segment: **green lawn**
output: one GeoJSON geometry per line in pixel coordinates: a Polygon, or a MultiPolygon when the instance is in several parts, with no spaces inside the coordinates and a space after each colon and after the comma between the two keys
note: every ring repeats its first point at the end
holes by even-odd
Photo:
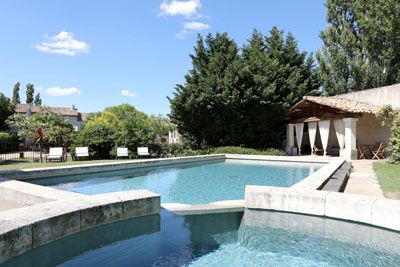
{"type": "Polygon", "coordinates": [[[394,164],[375,162],[373,165],[374,170],[378,178],[379,183],[386,197],[396,199],[400,199],[400,164],[394,164]]]}
{"type": "Polygon", "coordinates": [[[20,161],[11,161],[4,163],[0,164],[0,171],[9,170],[16,170],[32,168],[49,167],[59,166],[76,165],[88,164],[101,163],[107,163],[116,162],[127,161],[125,160],[89,160],[75,161],[69,160],[65,162],[51,161],[53,162],[42,162],[44,163],[36,162],[32,162],[31,160],[27,159],[28,160],[20,161]]]}

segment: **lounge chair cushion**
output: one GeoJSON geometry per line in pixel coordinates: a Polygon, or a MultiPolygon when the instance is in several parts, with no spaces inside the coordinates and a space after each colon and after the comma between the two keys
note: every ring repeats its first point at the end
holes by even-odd
{"type": "Polygon", "coordinates": [[[148,147],[138,147],[137,150],[137,154],[141,156],[146,156],[150,155],[148,149],[148,147]]]}

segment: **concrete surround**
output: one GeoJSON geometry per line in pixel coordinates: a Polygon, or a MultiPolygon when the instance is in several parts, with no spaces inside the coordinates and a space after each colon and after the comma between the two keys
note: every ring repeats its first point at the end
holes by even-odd
{"type": "Polygon", "coordinates": [[[294,188],[284,188],[264,186],[246,186],[246,208],[251,209],[271,210],[322,216],[364,223],[394,230],[400,231],[400,201],[354,194],[330,192],[302,188],[301,190],[294,188]]]}
{"type": "Polygon", "coordinates": [[[292,232],[297,232],[303,234],[307,234],[316,235],[327,238],[331,240],[337,240],[341,242],[357,244],[368,247],[372,247],[378,250],[388,251],[396,254],[400,254],[400,241],[398,232],[393,231],[389,231],[385,229],[376,227],[373,228],[367,225],[350,223],[342,220],[337,220],[319,216],[307,216],[300,214],[284,212],[264,212],[256,210],[246,209],[240,227],[267,227],[277,229],[281,229],[292,232]]]}
{"type": "Polygon", "coordinates": [[[131,191],[119,192],[89,196],[80,196],[70,197],[6,211],[0,212],[0,263],[10,258],[18,255],[31,249],[48,243],[69,235],[103,224],[114,222],[125,219],[154,214],[158,214],[160,210],[160,196],[146,190],[133,190],[131,191]]]}

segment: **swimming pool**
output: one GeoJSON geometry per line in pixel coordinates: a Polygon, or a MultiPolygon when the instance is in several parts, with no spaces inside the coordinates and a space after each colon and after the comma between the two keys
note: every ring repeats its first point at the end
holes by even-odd
{"type": "Polygon", "coordinates": [[[275,162],[244,160],[218,160],[220,161],[183,164],[178,164],[158,167],[129,169],[117,171],[67,176],[60,176],[27,180],[29,182],[41,185],[49,186],[59,189],[90,195],[111,192],[139,189],[146,189],[159,194],[163,203],[201,204],[225,200],[244,199],[245,185],[263,185],[288,187],[298,182],[323,166],[323,164],[275,162]]]}
{"type": "Polygon", "coordinates": [[[162,210],[160,214],[132,219],[98,227],[65,238],[27,252],[4,263],[1,267],[78,266],[400,266],[400,234],[375,227],[319,217],[268,211],[248,211],[237,213],[225,213],[181,216],[162,210]]]}

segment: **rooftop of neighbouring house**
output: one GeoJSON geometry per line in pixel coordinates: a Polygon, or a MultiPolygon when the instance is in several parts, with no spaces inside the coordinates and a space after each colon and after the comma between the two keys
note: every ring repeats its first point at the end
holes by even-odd
{"type": "MultiPolygon", "coordinates": [[[[90,113],[83,113],[79,112],[77,108],[75,106],[69,107],[71,108],[65,107],[53,107],[47,106],[50,110],[59,114],[63,116],[76,117],[78,117],[78,120],[86,121],[87,115],[90,113]]],[[[14,110],[18,113],[23,113],[25,114],[31,112],[31,113],[35,113],[40,112],[40,106],[37,106],[29,104],[17,104],[14,110]]]]}

